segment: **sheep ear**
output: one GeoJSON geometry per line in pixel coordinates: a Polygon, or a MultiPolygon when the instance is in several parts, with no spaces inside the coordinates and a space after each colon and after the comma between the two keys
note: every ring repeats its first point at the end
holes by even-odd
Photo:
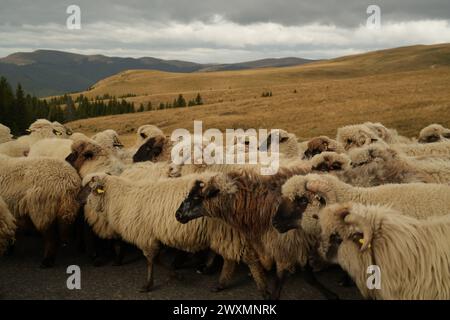
{"type": "Polygon", "coordinates": [[[365,220],[362,216],[353,214],[348,214],[344,219],[345,223],[356,226],[358,229],[362,231],[362,238],[357,239],[361,251],[365,251],[366,249],[371,248],[371,244],[373,236],[373,232],[369,224],[365,220]]]}
{"type": "Polygon", "coordinates": [[[290,138],[286,137],[282,137],[279,142],[281,143],[286,141],[290,138]]]}
{"type": "Polygon", "coordinates": [[[77,196],[77,200],[80,205],[83,206],[86,204],[87,200],[88,197],[92,190],[90,184],[86,184],[79,192],[77,196]]]}

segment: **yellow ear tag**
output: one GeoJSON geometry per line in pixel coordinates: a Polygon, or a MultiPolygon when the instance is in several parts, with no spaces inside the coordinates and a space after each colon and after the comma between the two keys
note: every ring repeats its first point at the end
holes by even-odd
{"type": "Polygon", "coordinates": [[[97,194],[102,194],[106,191],[105,190],[101,188],[97,188],[96,190],[97,194]]]}
{"type": "MultiPolygon", "coordinates": [[[[362,238],[357,241],[362,245],[364,245],[364,241],[362,238]]],[[[371,248],[371,246],[369,243],[368,248],[371,248]]]]}

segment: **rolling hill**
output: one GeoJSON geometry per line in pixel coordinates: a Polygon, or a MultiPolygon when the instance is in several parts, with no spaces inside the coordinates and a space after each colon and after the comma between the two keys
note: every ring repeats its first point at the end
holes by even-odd
{"type": "Polygon", "coordinates": [[[89,91],[81,92],[91,98],[106,93],[118,96],[128,93],[137,95],[126,99],[137,104],[152,102],[153,107],[162,102],[172,101],[180,93],[190,100],[199,92],[205,101],[205,105],[180,109],[159,110],[140,113],[79,120],[69,124],[73,129],[91,134],[107,128],[114,128],[129,141],[133,140],[132,133],[140,124],[151,123],[158,125],[168,133],[177,128],[193,129],[193,120],[203,120],[205,128],[212,127],[221,129],[232,128],[282,128],[294,132],[302,139],[322,134],[334,136],[336,128],[351,123],[366,121],[380,121],[406,135],[413,136],[424,126],[434,122],[450,125],[450,43],[430,46],[415,46],[384,50],[292,67],[234,71],[185,74],[143,70],[129,70],[99,81],[89,91]],[[271,91],[273,97],[262,97],[262,92],[271,91]]]}
{"type": "Polygon", "coordinates": [[[290,66],[310,62],[311,60],[296,58],[270,59],[233,64],[221,65],[203,64],[174,60],[164,60],[150,57],[136,58],[129,58],[109,57],[102,55],[85,55],[49,50],[39,50],[32,52],[19,52],[0,59],[0,75],[5,77],[15,86],[19,81],[27,92],[42,96],[55,95],[70,92],[85,90],[97,81],[125,70],[134,69],[142,69],[184,73],[199,71],[208,71],[211,67],[215,70],[232,70],[268,67],[290,66]]]}

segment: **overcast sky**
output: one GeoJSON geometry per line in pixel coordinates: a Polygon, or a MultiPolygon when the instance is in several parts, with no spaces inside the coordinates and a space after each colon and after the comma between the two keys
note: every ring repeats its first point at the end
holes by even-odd
{"type": "Polygon", "coordinates": [[[134,57],[151,56],[167,59],[177,59],[198,62],[235,62],[270,57],[281,57],[292,56],[308,58],[327,58],[377,49],[416,44],[429,44],[450,42],[450,0],[385,0],[381,1],[351,0],[237,0],[123,0],[119,1],[93,0],[88,1],[62,0],[0,0],[0,57],[19,51],[30,51],[38,49],[54,49],[89,54],[103,54],[111,56],[130,56],[134,57]],[[81,30],[67,30],[67,7],[74,4],[81,8],[81,30]],[[381,10],[381,29],[368,29],[366,23],[368,16],[366,9],[371,4],[377,4],[381,10]]]}

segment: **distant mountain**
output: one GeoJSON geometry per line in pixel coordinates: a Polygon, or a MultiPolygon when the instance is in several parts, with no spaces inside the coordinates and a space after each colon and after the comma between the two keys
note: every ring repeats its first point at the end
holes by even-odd
{"type": "Polygon", "coordinates": [[[0,59],[0,75],[6,77],[11,84],[16,85],[19,81],[26,91],[41,96],[46,96],[85,90],[92,85],[100,80],[126,70],[135,69],[142,69],[184,73],[199,71],[239,70],[266,67],[279,67],[296,65],[312,61],[304,59],[294,58],[268,59],[232,64],[223,64],[219,65],[209,64],[203,64],[174,60],[164,60],[150,57],[136,58],[130,58],[110,57],[102,55],[85,55],[49,50],[38,50],[33,52],[19,52],[0,59]]]}
{"type": "Polygon", "coordinates": [[[301,65],[307,63],[315,61],[307,59],[292,57],[285,58],[280,58],[264,59],[252,61],[230,64],[219,64],[206,67],[198,71],[206,72],[213,71],[227,71],[249,69],[261,68],[272,67],[285,67],[297,65],[301,65]]]}

